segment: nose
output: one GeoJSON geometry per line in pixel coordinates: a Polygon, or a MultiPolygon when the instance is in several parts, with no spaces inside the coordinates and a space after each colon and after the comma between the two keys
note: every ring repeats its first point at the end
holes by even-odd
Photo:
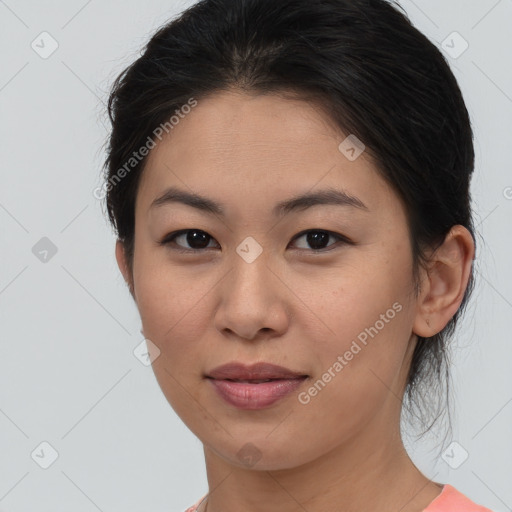
{"type": "Polygon", "coordinates": [[[219,286],[220,303],[215,316],[215,326],[222,334],[251,340],[281,336],[288,328],[290,316],[289,307],[290,292],[278,272],[269,267],[267,260],[262,255],[250,263],[237,255],[233,259],[233,268],[222,281],[219,286]]]}

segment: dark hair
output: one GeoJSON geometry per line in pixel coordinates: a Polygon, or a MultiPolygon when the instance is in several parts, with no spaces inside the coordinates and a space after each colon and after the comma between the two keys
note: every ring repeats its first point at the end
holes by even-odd
{"type": "MultiPolygon", "coordinates": [[[[427,262],[425,251],[441,244],[452,226],[459,224],[467,228],[475,240],[470,201],[470,180],[474,165],[473,135],[469,116],[458,84],[441,52],[412,25],[406,14],[385,0],[201,0],[157,31],[147,44],[141,56],[118,76],[113,85],[108,104],[108,111],[112,125],[106,162],[107,206],[109,218],[124,246],[130,270],[133,263],[135,198],[146,158],[137,161],[119,180],[119,171],[132,156],[173,113],[194,98],[198,100],[219,91],[234,89],[256,94],[269,93],[311,101],[326,112],[343,133],[356,135],[366,146],[366,150],[381,174],[403,200],[407,210],[414,269],[415,293],[419,292],[418,268],[427,262]]],[[[418,337],[408,376],[404,404],[418,407],[423,426],[429,412],[436,416],[425,432],[437,421],[442,405],[433,410],[430,393],[437,398],[444,378],[449,388],[447,345],[475,283],[472,269],[461,307],[441,332],[429,338],[418,337]]]]}

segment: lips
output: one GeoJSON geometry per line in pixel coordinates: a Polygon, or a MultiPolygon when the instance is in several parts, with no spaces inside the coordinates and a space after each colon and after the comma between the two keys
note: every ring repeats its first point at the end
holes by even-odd
{"type": "Polygon", "coordinates": [[[305,373],[291,370],[287,368],[269,363],[263,362],[256,363],[248,366],[241,363],[233,362],[215,368],[208,373],[205,377],[220,380],[226,380],[240,382],[261,383],[274,380],[295,379],[307,377],[305,373]]]}
{"type": "Polygon", "coordinates": [[[262,362],[247,366],[240,363],[233,362],[218,367],[211,371],[205,376],[211,383],[214,389],[225,402],[240,409],[254,410],[266,408],[284,398],[302,386],[308,375],[279,366],[262,362]]]}

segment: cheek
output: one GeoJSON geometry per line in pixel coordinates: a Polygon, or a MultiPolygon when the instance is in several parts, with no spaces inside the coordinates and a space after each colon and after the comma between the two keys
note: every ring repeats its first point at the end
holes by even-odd
{"type": "Polygon", "coordinates": [[[345,384],[340,386],[340,392],[345,385],[354,386],[361,391],[366,387],[376,383],[380,379],[390,386],[400,370],[409,339],[411,328],[410,312],[398,296],[389,295],[389,297],[363,296],[345,294],[343,298],[326,302],[321,310],[322,317],[329,326],[329,333],[320,338],[312,333],[307,338],[316,342],[310,348],[311,353],[316,353],[319,360],[318,372],[324,375],[324,380],[329,381],[329,375],[342,375],[341,379],[336,376],[336,381],[346,380],[345,384]]]}
{"type": "Polygon", "coordinates": [[[169,404],[194,432],[194,425],[201,425],[204,421],[202,408],[193,406],[201,401],[197,384],[203,373],[204,346],[197,342],[204,336],[204,331],[211,322],[210,317],[212,306],[209,302],[208,292],[217,280],[210,278],[200,278],[170,265],[157,265],[141,258],[134,276],[138,308],[146,338],[156,345],[160,352],[151,365],[158,383],[169,404]]]}
{"type": "Polygon", "coordinates": [[[153,337],[155,343],[164,349],[178,343],[182,338],[193,338],[197,335],[205,321],[208,292],[215,284],[215,278],[205,267],[201,268],[192,266],[185,267],[174,264],[166,255],[165,250],[141,248],[135,260],[134,269],[134,278],[137,306],[148,338],[153,337]]]}
{"type": "Polygon", "coordinates": [[[369,258],[339,270],[326,278],[312,280],[309,287],[308,302],[314,305],[315,321],[301,323],[302,328],[309,332],[304,338],[310,341],[309,352],[315,355],[317,376],[322,381],[318,383],[318,396],[323,395],[349,408],[356,407],[358,400],[369,400],[375,407],[391,389],[396,387],[411,333],[413,306],[410,296],[412,284],[409,277],[410,267],[407,259],[399,260],[390,258],[373,261],[369,258]],[[331,390],[324,393],[323,388],[331,390]]]}
{"type": "Polygon", "coordinates": [[[153,362],[153,371],[166,398],[179,415],[186,418],[199,412],[190,408],[190,399],[200,400],[196,384],[201,380],[211,353],[207,332],[212,329],[213,322],[215,289],[222,276],[205,266],[203,270],[173,266],[167,261],[157,265],[141,258],[137,272],[134,276],[137,295],[137,304],[143,327],[145,336],[159,348],[160,354],[153,362]]]}
{"type": "Polygon", "coordinates": [[[300,398],[299,408],[304,418],[304,429],[315,429],[320,417],[325,438],[321,442],[327,446],[341,436],[346,439],[357,433],[363,425],[385,408],[390,407],[398,412],[400,405],[401,370],[407,346],[410,314],[403,305],[395,303],[395,307],[374,308],[378,315],[374,315],[365,308],[357,318],[339,314],[337,322],[332,322],[337,335],[329,339],[317,340],[315,346],[310,346],[310,353],[316,353],[319,360],[315,368],[317,372],[305,392],[300,398]],[[381,320],[380,315],[382,311],[386,320],[381,320]]]}
{"type": "Polygon", "coordinates": [[[395,302],[402,304],[410,292],[412,285],[409,277],[410,271],[410,263],[406,256],[399,254],[393,259],[384,256],[376,248],[363,253],[355,253],[338,265],[329,269],[321,268],[298,273],[292,277],[296,294],[310,308],[316,329],[320,326],[323,337],[347,341],[355,338],[359,333],[372,326],[378,321],[381,327],[380,317],[390,310],[388,315],[383,319],[386,326],[385,330],[390,332],[387,326],[398,322],[386,322],[388,316],[394,318],[396,311],[392,307],[395,302]]]}

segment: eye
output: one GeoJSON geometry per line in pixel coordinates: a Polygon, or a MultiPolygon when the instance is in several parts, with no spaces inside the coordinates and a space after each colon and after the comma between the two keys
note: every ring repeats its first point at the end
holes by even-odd
{"type": "MultiPolygon", "coordinates": [[[[348,244],[353,245],[353,242],[345,236],[335,233],[329,231],[316,229],[317,230],[308,230],[300,233],[294,237],[292,241],[297,240],[304,237],[306,244],[308,244],[313,248],[313,252],[325,252],[325,244],[328,242],[329,238],[333,238],[337,239],[343,244],[348,244]]],[[[329,247],[336,244],[330,244],[326,246],[329,247]]],[[[331,249],[327,249],[328,251],[333,250],[331,249]]]]}
{"type": "Polygon", "coordinates": [[[200,251],[208,247],[209,240],[215,240],[209,234],[204,231],[197,229],[187,229],[171,233],[164,238],[160,243],[160,245],[169,245],[174,244],[178,245],[177,251],[182,252],[191,252],[200,251]],[[176,244],[176,240],[180,239],[189,245],[189,248],[184,247],[179,244],[176,244]]]}
{"type": "MultiPolygon", "coordinates": [[[[199,229],[188,229],[182,230],[168,234],[160,243],[160,245],[178,246],[172,248],[180,252],[190,253],[191,252],[200,252],[208,248],[210,242],[216,240],[204,231],[199,229]],[[188,247],[182,245],[182,243],[188,244],[188,247]],[[181,239],[181,243],[176,242],[181,239]]],[[[325,252],[325,247],[330,238],[334,238],[343,244],[354,244],[351,240],[342,235],[324,230],[317,229],[313,230],[306,230],[296,235],[291,242],[304,238],[306,243],[310,245],[313,252],[325,252]]],[[[336,244],[331,243],[326,246],[329,247],[336,244]]]]}

